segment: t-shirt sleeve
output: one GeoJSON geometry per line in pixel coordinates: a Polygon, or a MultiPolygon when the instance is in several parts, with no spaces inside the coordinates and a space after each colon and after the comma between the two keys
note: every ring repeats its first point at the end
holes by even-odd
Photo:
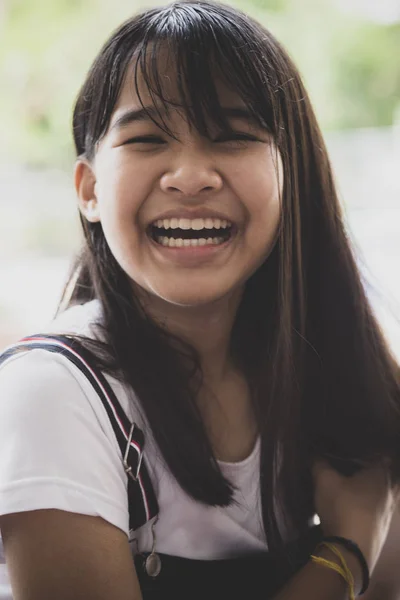
{"type": "Polygon", "coordinates": [[[0,369],[0,515],[18,512],[42,509],[55,509],[101,517],[129,534],[129,522],[126,475],[124,471],[119,448],[105,410],[94,390],[81,372],[64,357],[38,349],[8,359],[0,369]]]}

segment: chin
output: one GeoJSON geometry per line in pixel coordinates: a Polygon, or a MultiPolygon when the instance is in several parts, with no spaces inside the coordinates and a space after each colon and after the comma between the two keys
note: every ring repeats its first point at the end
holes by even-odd
{"type": "Polygon", "coordinates": [[[227,291],[218,290],[212,290],[206,291],[199,286],[195,290],[192,285],[191,289],[176,288],[173,290],[160,290],[157,292],[152,292],[160,299],[169,304],[177,306],[188,307],[204,307],[208,305],[211,305],[227,296],[227,291]]]}

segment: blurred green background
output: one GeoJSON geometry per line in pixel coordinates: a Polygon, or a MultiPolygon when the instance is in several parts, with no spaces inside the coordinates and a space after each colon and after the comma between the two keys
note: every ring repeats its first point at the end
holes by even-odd
{"type": "MultiPolygon", "coordinates": [[[[68,168],[72,160],[69,114],[74,98],[92,59],[113,28],[137,9],[162,4],[158,2],[134,2],[130,0],[2,0],[0,57],[2,90],[0,100],[0,125],[4,135],[1,153],[3,157],[34,166],[52,166],[68,168]]],[[[400,97],[400,22],[381,23],[368,18],[368,12],[342,10],[340,3],[332,0],[242,0],[233,4],[247,11],[266,25],[285,44],[303,74],[322,126],[327,130],[348,128],[388,126],[393,124],[400,97]]],[[[385,0],[373,0],[377,5],[385,0]]]]}
{"type": "MultiPolygon", "coordinates": [[[[0,132],[0,279],[0,346],[35,329],[52,316],[73,253],[79,245],[79,230],[71,177],[74,159],[70,129],[72,106],[80,85],[97,51],[114,28],[140,9],[160,5],[164,2],[121,0],[0,0],[0,132]]],[[[400,163],[400,0],[243,0],[229,2],[255,17],[271,30],[286,47],[301,71],[326,138],[336,173],[341,196],[362,268],[369,279],[369,290],[390,339],[400,354],[400,334],[397,322],[400,303],[400,188],[398,174],[400,163]]]]}

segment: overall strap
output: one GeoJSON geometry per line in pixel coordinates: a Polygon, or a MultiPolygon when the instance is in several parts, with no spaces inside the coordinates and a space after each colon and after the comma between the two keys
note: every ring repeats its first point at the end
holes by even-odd
{"type": "Polygon", "coordinates": [[[144,435],[142,431],[135,423],[131,423],[127,417],[110,385],[100,370],[94,366],[93,355],[77,341],[69,336],[36,335],[22,339],[16,344],[6,349],[0,356],[0,365],[16,354],[34,349],[41,349],[60,354],[69,360],[82,372],[96,392],[102,403],[107,413],[121,451],[124,467],[128,478],[129,530],[136,530],[157,515],[159,510],[158,504],[145,462],[143,458],[144,444],[144,435]]]}

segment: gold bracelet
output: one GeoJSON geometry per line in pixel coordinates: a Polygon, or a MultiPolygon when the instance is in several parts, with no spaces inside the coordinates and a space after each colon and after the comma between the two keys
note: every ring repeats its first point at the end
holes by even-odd
{"type": "Polygon", "coordinates": [[[338,557],[341,563],[343,568],[347,574],[348,580],[351,584],[353,589],[353,597],[354,595],[354,578],[352,573],[347,564],[345,559],[343,555],[340,551],[333,543],[327,542],[322,542],[321,546],[322,545],[326,547],[338,557]]]}
{"type": "Polygon", "coordinates": [[[355,600],[354,589],[354,580],[352,575],[347,566],[343,557],[342,557],[345,567],[339,565],[332,561],[313,555],[312,554],[311,560],[315,563],[335,571],[343,577],[349,587],[349,594],[350,600],[355,600]]]}

